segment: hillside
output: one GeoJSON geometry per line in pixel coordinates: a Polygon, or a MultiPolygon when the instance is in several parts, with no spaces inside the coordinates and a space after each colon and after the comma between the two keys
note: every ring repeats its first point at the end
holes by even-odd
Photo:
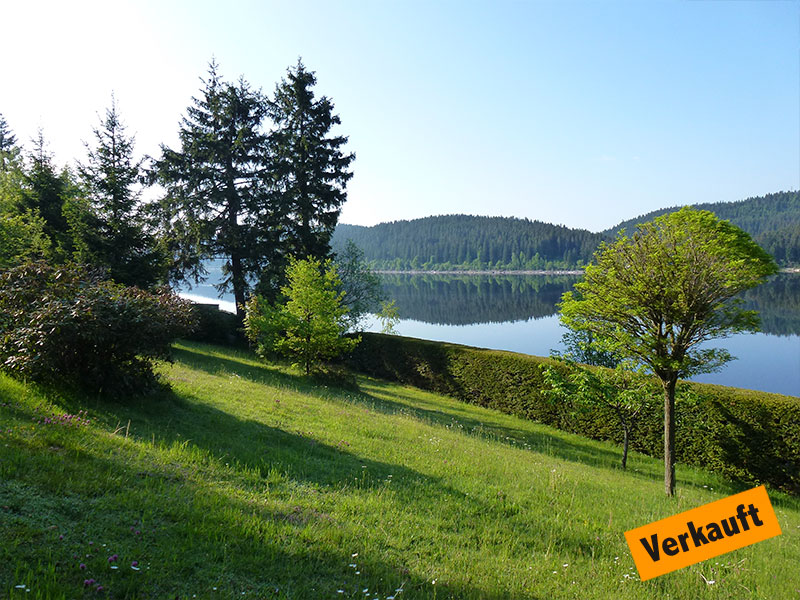
{"type": "MultiPolygon", "coordinates": [[[[612,238],[621,228],[631,233],[637,224],[675,210],[677,206],[645,214],[599,233],[524,219],[459,215],[433,216],[415,220],[384,223],[370,227],[340,224],[336,229],[331,242],[335,252],[351,238],[364,252],[367,260],[377,269],[404,270],[440,270],[461,269],[490,270],[525,270],[575,268],[587,263],[600,242],[612,238]]],[[[712,211],[720,218],[729,220],[749,233],[783,266],[800,265],[800,191],[771,194],[739,201],[701,204],[695,207],[712,211]]]]}
{"type": "Polygon", "coordinates": [[[342,247],[349,237],[365,252],[366,259],[380,269],[432,269],[445,270],[456,267],[479,269],[535,269],[576,267],[588,261],[602,236],[588,231],[523,219],[499,217],[484,217],[464,215],[446,215],[429,217],[408,221],[399,221],[367,227],[342,224],[337,227],[332,240],[334,251],[342,247]]]}
{"type": "MultiPolygon", "coordinates": [[[[713,212],[721,219],[728,220],[747,232],[783,266],[800,264],[800,191],[780,192],[733,202],[706,203],[694,205],[695,208],[713,212]]],[[[630,234],[635,228],[636,224],[649,221],[656,217],[681,208],[676,206],[651,212],[623,222],[601,234],[611,237],[624,228],[630,234]]]]}
{"type": "Polygon", "coordinates": [[[162,369],[173,389],[140,399],[94,399],[35,388],[0,376],[0,595],[7,598],[104,598],[447,599],[693,599],[709,595],[732,597],[787,598],[796,593],[796,566],[800,561],[800,506],[796,498],[769,491],[785,534],[644,583],[639,581],[623,536],[623,531],[723,497],[740,489],[707,472],[680,466],[677,498],[664,497],[661,462],[634,453],[626,473],[617,468],[621,449],[422,391],[368,378],[358,378],[359,391],[309,381],[287,367],[259,364],[251,354],[202,345],[180,345],[174,363],[162,369]]]}

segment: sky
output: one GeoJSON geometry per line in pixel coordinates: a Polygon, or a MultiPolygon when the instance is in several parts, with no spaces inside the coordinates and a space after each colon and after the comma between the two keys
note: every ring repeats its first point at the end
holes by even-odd
{"type": "Polygon", "coordinates": [[[245,79],[268,94],[299,57],[317,76],[316,94],[330,97],[342,122],[333,133],[349,136],[348,149],[357,155],[340,222],[364,225],[450,213],[520,217],[598,231],[660,207],[734,200],[800,187],[800,2],[770,0],[665,2],[651,1],[364,0],[270,1],[205,0],[73,1],[2,0],[3,57],[0,84],[0,111],[20,141],[28,145],[40,127],[59,166],[79,161],[113,95],[140,155],[158,156],[160,144],[176,147],[179,121],[199,89],[209,61],[215,57],[226,80],[245,79]]]}

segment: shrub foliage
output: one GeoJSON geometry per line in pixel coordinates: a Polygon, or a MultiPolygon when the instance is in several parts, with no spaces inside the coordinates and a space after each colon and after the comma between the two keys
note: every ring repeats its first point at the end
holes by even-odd
{"type": "Polygon", "coordinates": [[[0,275],[0,365],[9,372],[41,382],[59,382],[97,391],[140,391],[154,382],[153,360],[168,358],[171,342],[191,330],[193,319],[190,304],[166,289],[156,293],[150,293],[104,280],[99,272],[78,265],[52,266],[43,262],[27,263],[0,275]]]}
{"type": "MultiPolygon", "coordinates": [[[[361,342],[349,359],[352,367],[371,375],[394,380],[452,396],[466,402],[500,410],[591,438],[622,442],[623,433],[613,409],[600,403],[578,406],[561,398],[555,402],[541,365],[560,370],[568,377],[568,365],[551,359],[402,337],[363,333],[361,342]]],[[[676,449],[678,462],[706,467],[727,477],[751,484],[767,483],[795,494],[800,493],[800,398],[705,384],[681,382],[678,387],[676,413],[681,432],[676,449]]],[[[641,414],[630,431],[631,448],[658,458],[663,457],[663,412],[657,410],[641,414]]]]}

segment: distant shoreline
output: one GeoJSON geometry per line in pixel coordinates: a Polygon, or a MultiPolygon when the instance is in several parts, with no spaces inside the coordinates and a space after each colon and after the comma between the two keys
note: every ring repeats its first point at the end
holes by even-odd
{"type": "Polygon", "coordinates": [[[374,270],[373,272],[377,274],[398,275],[533,275],[537,276],[556,275],[584,275],[584,270],[374,270]]]}
{"type": "MultiPolygon", "coordinates": [[[[374,270],[373,273],[383,275],[480,275],[545,276],[570,275],[584,275],[584,270],[571,270],[566,269],[562,270],[374,270]]],[[[785,273],[800,274],[800,268],[792,267],[780,268],[780,273],[785,273]]]]}

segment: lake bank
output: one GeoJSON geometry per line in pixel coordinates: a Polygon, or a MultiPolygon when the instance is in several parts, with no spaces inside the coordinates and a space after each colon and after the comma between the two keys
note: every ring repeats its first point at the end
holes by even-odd
{"type": "Polygon", "coordinates": [[[548,276],[571,275],[584,275],[584,270],[480,270],[375,270],[374,273],[380,275],[459,275],[482,276],[502,275],[525,276],[548,276]]]}
{"type": "MultiPolygon", "coordinates": [[[[500,275],[523,276],[547,276],[570,275],[582,275],[586,272],[582,269],[548,270],[504,270],[500,269],[490,270],[418,270],[375,270],[373,272],[379,275],[454,275],[493,276],[500,275]]],[[[790,267],[780,268],[780,273],[787,273],[796,274],[800,273],[800,268],[790,267]]]]}
{"type": "MultiPolygon", "coordinates": [[[[451,274],[424,272],[405,274],[382,274],[381,279],[387,298],[395,301],[401,320],[395,328],[400,335],[516,352],[529,355],[548,356],[552,350],[562,350],[561,337],[565,331],[558,322],[557,305],[563,293],[571,289],[581,276],[576,274],[543,275],[503,274],[499,272],[470,275],[464,271],[451,274]]],[[[710,346],[724,348],[739,359],[717,373],[696,376],[696,381],[791,395],[800,395],[800,279],[796,273],[784,273],[743,295],[746,308],[760,311],[763,332],[751,335],[741,334],[713,342],[710,346]]],[[[218,304],[222,310],[235,311],[232,294],[220,299],[213,285],[221,276],[217,269],[209,269],[209,281],[180,294],[194,301],[218,304]]],[[[368,322],[367,330],[380,331],[381,325],[377,318],[368,322]]]]}

